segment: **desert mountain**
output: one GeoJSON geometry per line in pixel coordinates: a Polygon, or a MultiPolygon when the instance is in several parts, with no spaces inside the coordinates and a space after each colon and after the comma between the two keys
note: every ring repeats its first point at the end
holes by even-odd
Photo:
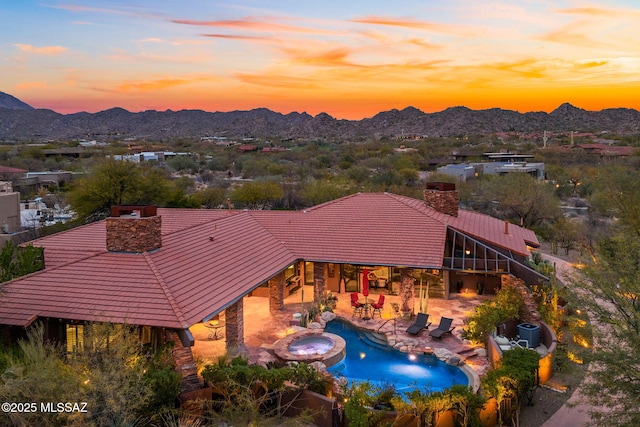
{"type": "Polygon", "coordinates": [[[25,110],[31,110],[34,108],[29,105],[21,101],[13,96],[3,92],[0,92],[0,108],[10,109],[25,110]]]}
{"type": "Polygon", "coordinates": [[[627,134],[640,133],[640,111],[624,108],[589,111],[565,103],[550,113],[542,112],[520,113],[516,111],[499,109],[474,110],[464,107],[455,107],[434,113],[425,113],[413,107],[382,112],[363,120],[339,120],[323,112],[315,116],[295,112],[283,114],[262,108],[247,111],[209,112],[198,110],[130,112],[121,108],[114,108],[92,114],[85,112],[65,115],[46,109],[34,109],[8,94],[0,93],[0,140],[23,140],[104,139],[146,138],[153,139],[180,138],[199,138],[205,136],[281,138],[336,138],[393,137],[409,135],[448,136],[485,134],[513,131],[519,132],[605,131],[627,134]]]}

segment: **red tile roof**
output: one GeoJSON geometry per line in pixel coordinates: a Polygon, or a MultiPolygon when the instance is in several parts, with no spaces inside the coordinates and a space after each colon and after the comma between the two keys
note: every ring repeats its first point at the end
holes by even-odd
{"type": "Polygon", "coordinates": [[[23,174],[28,172],[27,170],[1,165],[0,166],[0,173],[9,174],[23,174]]]}
{"type": "Polygon", "coordinates": [[[173,328],[186,328],[224,309],[297,260],[374,265],[396,265],[437,269],[442,266],[447,227],[451,227],[471,236],[523,255],[527,254],[526,243],[537,245],[535,233],[513,225],[509,225],[509,234],[504,234],[504,222],[481,214],[460,210],[458,218],[444,215],[426,206],[423,201],[386,193],[364,193],[346,197],[302,211],[250,211],[157,209],[162,218],[162,248],[142,255],[107,252],[105,222],[98,222],[33,241],[33,245],[45,247],[45,270],[9,282],[6,293],[0,301],[0,323],[25,326],[39,316],[79,320],[101,320],[173,328]]]}

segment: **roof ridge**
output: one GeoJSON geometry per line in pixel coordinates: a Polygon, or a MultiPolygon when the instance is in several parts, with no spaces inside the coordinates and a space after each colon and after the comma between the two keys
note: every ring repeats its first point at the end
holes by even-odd
{"type": "Polygon", "coordinates": [[[355,197],[362,194],[366,194],[367,193],[358,192],[356,193],[350,194],[346,196],[336,199],[321,203],[305,209],[304,210],[298,212],[306,212],[316,210],[325,206],[326,206],[342,202],[344,200],[355,197]]]}
{"type": "MultiPolygon", "coordinates": [[[[176,233],[182,232],[198,227],[211,223],[228,219],[242,213],[242,211],[237,211],[235,212],[231,211],[229,215],[224,217],[216,218],[211,218],[199,223],[196,223],[186,227],[177,229],[173,231],[162,234],[163,237],[172,235],[176,233]]],[[[207,210],[205,209],[198,209],[176,208],[162,208],[165,209],[176,209],[197,211],[200,210],[207,210]]],[[[209,210],[222,211],[227,209],[207,209],[209,210]]]]}
{"type": "Polygon", "coordinates": [[[267,233],[287,251],[290,255],[296,259],[299,259],[300,257],[292,251],[287,243],[279,238],[267,227],[258,219],[251,214],[257,211],[245,211],[251,219],[253,221],[263,229],[267,233]]]}
{"type": "Polygon", "coordinates": [[[449,225],[448,221],[439,218],[443,215],[447,216],[447,214],[442,213],[431,207],[426,204],[423,200],[410,197],[406,196],[399,195],[394,193],[384,192],[384,195],[389,197],[422,214],[428,215],[432,219],[439,222],[447,227],[449,225]],[[421,206],[416,206],[408,202],[408,200],[415,202],[422,202],[421,206]],[[435,213],[435,215],[432,215],[427,211],[431,211],[435,213]]]}
{"type": "Polygon", "coordinates": [[[185,318],[170,290],[166,284],[159,271],[155,265],[153,261],[148,252],[144,252],[142,255],[151,269],[156,278],[168,301],[171,306],[173,311],[181,325],[186,329],[188,326],[185,318]]]}

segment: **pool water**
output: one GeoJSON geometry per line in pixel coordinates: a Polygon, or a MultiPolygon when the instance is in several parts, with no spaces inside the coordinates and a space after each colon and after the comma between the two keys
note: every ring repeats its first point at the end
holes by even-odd
{"type": "Polygon", "coordinates": [[[327,369],[333,376],[344,377],[349,381],[361,382],[366,381],[381,388],[392,384],[398,392],[409,391],[416,388],[427,392],[441,391],[456,384],[469,385],[468,377],[459,367],[451,366],[430,355],[413,355],[398,351],[390,347],[377,344],[369,340],[363,331],[359,330],[347,322],[337,319],[326,324],[325,331],[341,336],[346,342],[346,354],[343,360],[327,369]]]}

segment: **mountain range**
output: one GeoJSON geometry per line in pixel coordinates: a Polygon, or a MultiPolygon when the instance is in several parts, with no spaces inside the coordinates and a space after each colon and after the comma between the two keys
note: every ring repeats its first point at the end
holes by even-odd
{"type": "Polygon", "coordinates": [[[206,136],[218,136],[232,138],[250,137],[271,138],[317,138],[342,139],[376,137],[397,137],[405,135],[447,136],[470,135],[485,135],[498,132],[528,132],[607,131],[620,134],[640,134],[640,112],[634,109],[618,108],[588,111],[566,103],[551,112],[520,112],[495,108],[483,110],[474,110],[464,107],[453,107],[436,113],[425,113],[413,107],[381,112],[372,117],[359,120],[341,120],[322,112],[316,116],[295,112],[283,114],[264,108],[259,108],[247,111],[209,112],[198,110],[130,112],[121,108],[113,108],[92,114],[84,112],[64,115],[48,109],[36,109],[8,94],[0,92],[0,140],[8,141],[33,140],[101,139],[106,140],[131,138],[159,140],[171,138],[198,138],[206,136]]]}

